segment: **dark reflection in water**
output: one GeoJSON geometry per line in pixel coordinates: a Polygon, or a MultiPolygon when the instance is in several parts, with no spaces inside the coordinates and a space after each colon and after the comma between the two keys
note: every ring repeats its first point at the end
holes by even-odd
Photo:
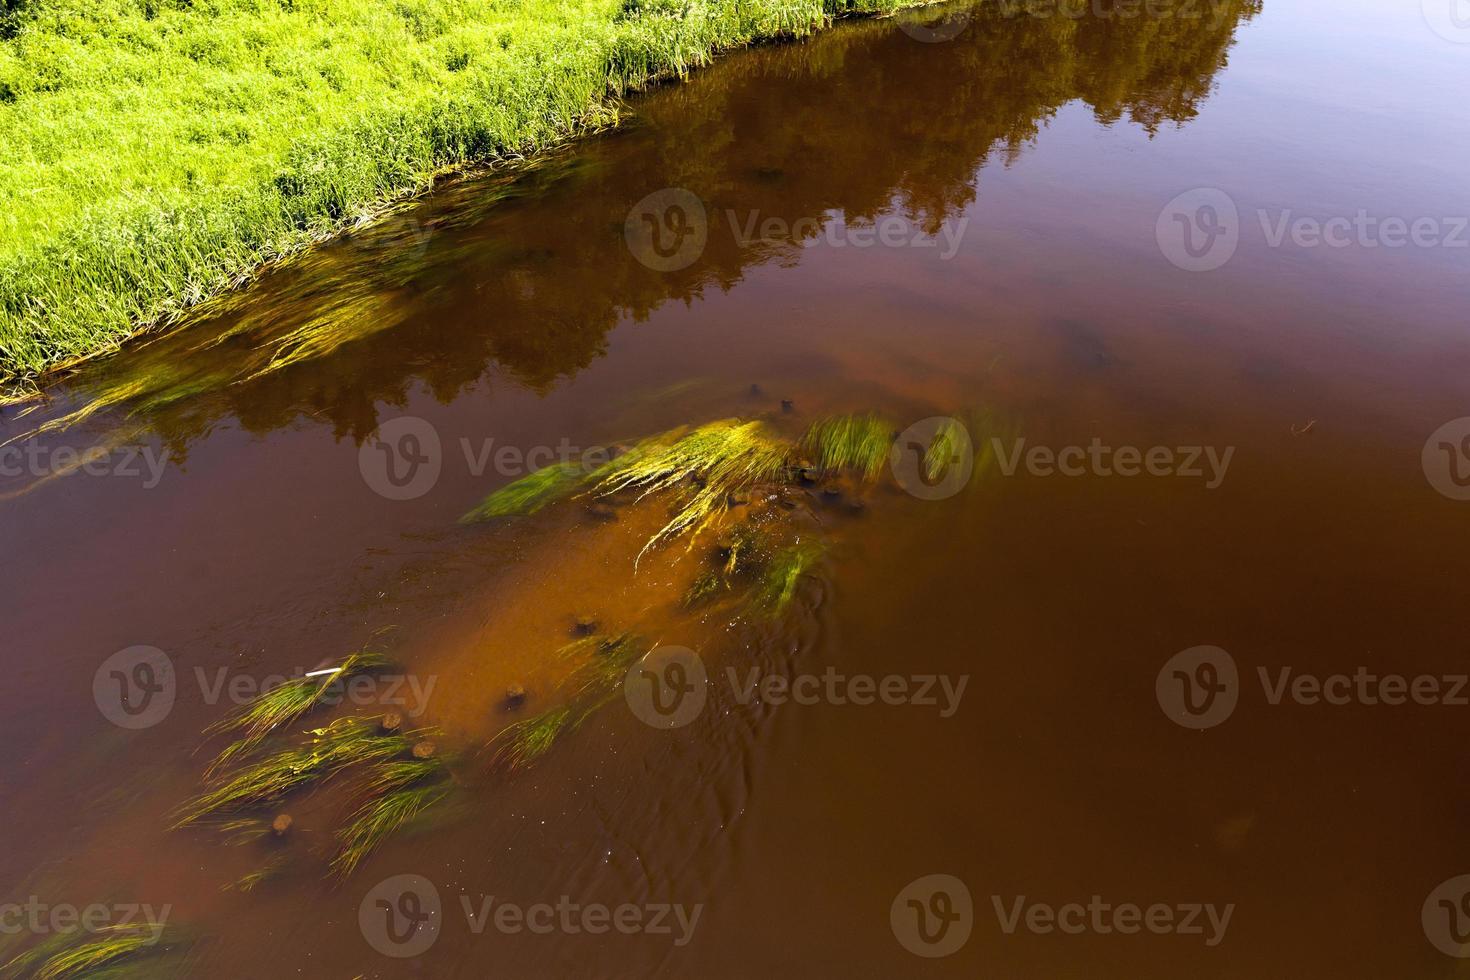
{"type": "Polygon", "coordinates": [[[117,409],[165,440],[176,458],[221,419],[233,416],[249,432],[267,432],[306,414],[330,421],[338,435],[362,439],[377,426],[377,403],[402,404],[415,380],[446,402],[483,377],[490,365],[526,388],[543,393],[601,356],[608,331],[627,318],[638,322],[668,301],[692,301],[710,289],[729,290],[755,264],[794,262],[803,244],[835,220],[860,226],[894,210],[932,236],[973,202],[979,169],[990,159],[1011,160],[1063,104],[1083,99],[1104,124],[1126,118],[1150,131],[1191,120],[1223,65],[1237,25],[1260,11],[1260,0],[1230,0],[1191,17],[1154,18],[1108,10],[1085,17],[1028,15],[1016,4],[961,8],[969,23],[941,52],[883,23],[856,24],[818,42],[771,49],[638,105],[633,126],[517,174],[465,182],[265,277],[262,283],[218,303],[213,315],[86,371],[73,386],[82,404],[117,409]],[[688,189],[705,202],[709,241],[695,262],[678,271],[660,272],[637,262],[624,240],[624,222],[635,202],[666,186],[688,189]],[[769,218],[791,236],[759,237],[769,218]]]}

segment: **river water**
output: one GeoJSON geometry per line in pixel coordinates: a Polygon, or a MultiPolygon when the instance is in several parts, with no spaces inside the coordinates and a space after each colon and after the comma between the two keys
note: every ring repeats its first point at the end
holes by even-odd
{"type": "MultiPolygon", "coordinates": [[[[5,416],[0,536],[7,708],[0,716],[1,898],[20,907],[149,904],[185,937],[139,975],[221,977],[1360,977],[1458,975],[1468,872],[1463,609],[1470,466],[1470,261],[1466,37],[1429,2],[1236,1],[1083,11],[995,3],[841,26],[811,41],[750,49],[630,104],[626,126],[512,170],[463,181],[266,276],[186,326],[78,372],[38,411],[5,416]],[[668,517],[657,499],[620,504],[610,522],[569,499],[524,519],[457,524],[486,493],[564,455],[735,416],[795,435],[816,418],[876,412],[898,431],[931,416],[965,419],[977,464],[963,487],[916,484],[897,466],[840,498],[796,488],[793,509],[749,503],[825,546],[779,618],[751,615],[736,602],[678,603],[709,540],[638,551],[668,517]],[[310,719],[375,713],[401,699],[451,760],[452,796],[340,879],[327,866],[348,799],[347,776],[265,809],[296,818],[287,839],[226,847],[213,829],[167,829],[220,744],[202,734],[259,684],[333,663],[367,644],[388,650],[397,672],[310,719]],[[671,731],[645,724],[620,694],[521,772],[497,767],[484,746],[508,725],[568,697],[557,651],[580,616],[697,654],[709,677],[704,709],[671,731]],[[158,706],[123,700],[143,646],[161,651],[158,706]],[[742,686],[765,675],[811,678],[799,700],[742,686]],[[282,873],[246,893],[230,883],[278,858],[282,873]],[[98,410],[70,426],[26,434],[89,405],[98,410]],[[418,931],[390,928],[426,908],[418,931]]],[[[55,919],[15,930],[0,916],[5,951],[50,938],[55,919]]]]}

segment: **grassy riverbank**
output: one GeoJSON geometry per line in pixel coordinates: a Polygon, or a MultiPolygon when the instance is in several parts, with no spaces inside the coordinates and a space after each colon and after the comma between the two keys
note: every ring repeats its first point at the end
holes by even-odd
{"type": "Polygon", "coordinates": [[[229,287],[260,266],[369,215],[386,200],[422,190],[447,169],[529,153],[586,128],[614,123],[616,95],[704,63],[717,51],[766,38],[805,35],[839,16],[915,5],[911,0],[405,0],[91,0],[80,8],[60,0],[0,0],[0,245],[0,380],[11,387],[61,363],[112,349],[133,332],[229,287]]]}

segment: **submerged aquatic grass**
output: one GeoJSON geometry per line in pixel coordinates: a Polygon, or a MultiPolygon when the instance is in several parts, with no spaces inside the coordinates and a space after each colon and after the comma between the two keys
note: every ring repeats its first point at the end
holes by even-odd
{"type": "Polygon", "coordinates": [[[811,454],[817,466],[826,471],[850,470],[867,480],[877,478],[888,460],[893,438],[893,427],[874,414],[836,416],[817,421],[810,426],[801,442],[802,450],[811,454]]]}
{"type": "Polygon", "coordinates": [[[586,637],[563,646],[553,655],[557,661],[578,662],[567,682],[569,701],[508,726],[492,740],[492,765],[514,770],[527,768],[545,755],[561,738],[575,730],[598,708],[615,695],[619,684],[631,665],[646,650],[646,643],[636,634],[625,632],[608,637],[586,637]]]}
{"type": "Polygon", "coordinates": [[[174,829],[196,824],[208,816],[219,813],[231,813],[276,802],[291,792],[330,776],[355,763],[372,763],[408,753],[416,733],[409,732],[386,734],[379,731],[374,721],[348,716],[311,732],[312,740],[307,746],[289,748],[235,770],[217,786],[181,806],[175,814],[174,829]]]}
{"type": "Polygon", "coordinates": [[[770,434],[762,422],[731,419],[705,424],[691,431],[678,430],[639,444],[633,451],[609,464],[592,490],[600,495],[635,489],[641,498],[667,490],[682,497],[670,521],[650,538],[639,557],[661,541],[701,529],[728,509],[731,495],[745,493],[758,485],[781,480],[790,465],[790,445],[770,434]]]}
{"type": "MultiPolygon", "coordinates": [[[[618,95],[706,63],[720,50],[770,37],[807,35],[841,14],[892,11],[906,0],[747,0],[732,2],[630,3],[623,0],[461,0],[402,0],[386,5],[333,0],[278,4],[239,0],[171,2],[28,0],[15,11],[7,8],[0,54],[0,144],[9,151],[0,173],[0,198],[12,204],[0,216],[0,381],[11,381],[114,348],[138,327],[178,317],[185,308],[245,281],[254,269],[358,222],[388,202],[428,189],[446,170],[529,154],[576,133],[616,123],[618,95]]],[[[319,355],[375,326],[373,318],[358,318],[303,335],[269,357],[273,369],[319,355]]]]}
{"type": "Polygon", "coordinates": [[[591,708],[562,705],[512,724],[496,738],[492,764],[514,770],[527,768],[546,754],[561,737],[573,730],[590,714],[591,708]]]}
{"type": "Polygon", "coordinates": [[[362,672],[387,666],[388,658],[382,653],[364,650],[352,653],[338,666],[312,672],[301,677],[289,679],[263,692],[223,720],[205,730],[210,735],[244,731],[244,736],[223,750],[206,771],[206,779],[250,751],[274,731],[306,714],[322,702],[337,685],[362,672]]]}
{"type": "Polygon", "coordinates": [[[774,617],[784,612],[794,597],[801,578],[815,566],[825,553],[825,547],[819,542],[811,539],[797,542],[776,552],[765,568],[755,593],[756,605],[774,617]]]}
{"type": "MultiPolygon", "coordinates": [[[[140,966],[136,961],[167,951],[172,946],[165,926],[142,922],[125,924],[108,924],[94,930],[77,929],[55,933],[35,946],[0,966],[0,975],[18,980],[83,980],[87,978],[122,977],[124,967],[140,966]]],[[[143,975],[128,969],[128,975],[143,975]]]]}
{"type": "Polygon", "coordinates": [[[338,833],[339,849],[332,861],[332,871],[345,878],[387,838],[413,821],[430,807],[446,798],[451,790],[447,767],[441,758],[387,761],[379,765],[370,779],[363,800],[349,818],[345,827],[338,833]]]}
{"type": "Polygon", "coordinates": [[[571,494],[589,477],[590,473],[579,461],[564,461],[536,471],[492,492],[476,507],[460,518],[460,524],[476,523],[498,517],[528,516],[571,494]]]}
{"type": "Polygon", "coordinates": [[[225,886],[224,890],[231,890],[250,893],[263,884],[283,876],[290,867],[290,857],[282,852],[271,856],[260,867],[225,886]]]}

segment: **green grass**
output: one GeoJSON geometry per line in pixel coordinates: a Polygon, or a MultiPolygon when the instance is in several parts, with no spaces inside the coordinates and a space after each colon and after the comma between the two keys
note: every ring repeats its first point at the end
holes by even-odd
{"type": "Polygon", "coordinates": [[[280,878],[290,869],[290,859],[288,855],[282,853],[271,856],[258,868],[244,875],[237,880],[225,886],[224,891],[232,890],[244,893],[252,892],[261,885],[280,878]]]}
{"type": "MultiPolygon", "coordinates": [[[[56,365],[108,351],[140,327],[175,318],[186,308],[246,280],[261,265],[370,218],[388,202],[423,191],[448,170],[532,154],[573,134],[616,122],[619,94],[704,64],[718,51],[764,38],[805,35],[843,14],[893,10],[908,0],[392,0],[92,0],[79,6],[62,0],[4,0],[0,47],[0,260],[0,376],[10,387],[56,365]]],[[[272,356],[268,369],[289,364],[356,335],[351,316],[328,331],[312,331],[272,356]]]]}
{"type": "Polygon", "coordinates": [[[125,925],[108,925],[94,931],[76,930],[56,933],[30,949],[0,966],[0,976],[25,980],[103,980],[109,978],[160,976],[135,961],[167,951],[170,945],[163,927],[141,922],[125,925]]]}
{"type": "Polygon", "coordinates": [[[637,634],[625,632],[608,637],[586,637],[565,645],[553,654],[556,660],[578,663],[567,683],[568,701],[508,726],[492,740],[492,765],[513,771],[528,768],[550,751],[561,738],[575,730],[598,708],[615,696],[619,685],[633,662],[647,650],[648,646],[637,634]]]}
{"type": "Polygon", "coordinates": [[[446,764],[440,757],[423,760],[389,760],[378,765],[370,779],[363,799],[338,835],[340,847],[332,862],[332,870],[344,877],[350,875],[362,861],[388,837],[414,820],[430,807],[447,797],[451,791],[446,764]]]}
{"type": "Polygon", "coordinates": [[[801,579],[823,556],[825,549],[818,541],[807,540],[798,542],[777,552],[763,570],[762,577],[756,588],[755,599],[756,605],[774,617],[784,612],[793,598],[801,579]]]}
{"type": "Polygon", "coordinates": [[[305,714],[315,707],[338,685],[358,673],[388,665],[386,655],[371,651],[360,651],[350,654],[340,665],[297,678],[292,678],[263,692],[222,721],[205,730],[208,735],[242,731],[245,735],[221,752],[206,773],[207,777],[252,750],[273,731],[305,714]]]}
{"type": "Polygon", "coordinates": [[[865,479],[871,480],[877,477],[888,461],[894,431],[891,425],[874,414],[838,416],[818,421],[809,428],[802,441],[801,448],[812,455],[818,467],[826,471],[852,470],[865,479]]]}
{"type": "Polygon", "coordinates": [[[174,829],[194,824],[213,814],[235,814],[241,811],[277,802],[291,792],[330,776],[353,764],[371,764],[407,754],[418,737],[416,732],[381,734],[374,720],[346,717],[311,732],[312,740],[305,746],[289,748],[234,770],[217,785],[180,807],[175,816],[174,829]]]}
{"type": "Polygon", "coordinates": [[[680,497],[672,519],[650,538],[642,552],[667,539],[700,529],[729,509],[729,496],[782,479],[789,467],[790,447],[770,434],[762,422],[731,419],[708,423],[690,431],[679,430],[645,441],[607,466],[593,489],[598,494],[611,494],[633,489],[641,497],[667,491],[680,497]]]}
{"type": "Polygon", "coordinates": [[[545,467],[492,492],[475,508],[459,519],[462,524],[476,523],[498,517],[527,516],[570,494],[588,478],[589,473],[580,462],[568,461],[545,467]]]}

